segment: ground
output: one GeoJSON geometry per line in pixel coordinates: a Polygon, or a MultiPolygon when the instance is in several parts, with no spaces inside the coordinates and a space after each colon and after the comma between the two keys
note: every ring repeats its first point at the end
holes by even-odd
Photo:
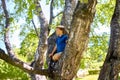
{"type": "Polygon", "coordinates": [[[98,79],[98,75],[88,75],[88,76],[82,78],[78,78],[75,80],[97,80],[98,79]]]}

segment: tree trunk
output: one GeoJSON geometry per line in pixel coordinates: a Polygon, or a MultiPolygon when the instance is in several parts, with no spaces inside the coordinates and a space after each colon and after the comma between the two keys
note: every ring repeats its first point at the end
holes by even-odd
{"type": "Polygon", "coordinates": [[[110,27],[111,25],[111,29],[110,42],[108,52],[104,63],[100,73],[99,78],[98,80],[118,80],[118,74],[120,71],[120,0],[116,0],[116,5],[114,13],[112,17],[111,23],[110,27]]]}
{"type": "MultiPolygon", "coordinates": [[[[40,10],[41,8],[41,4],[40,6],[39,0],[35,0],[36,7],[36,11],[38,15],[37,14],[40,24],[40,33],[38,46],[35,56],[35,60],[33,64],[32,62],[32,66],[37,69],[43,69],[44,59],[44,55],[47,49],[47,43],[48,29],[48,22],[45,17],[42,10],[40,10]]],[[[30,75],[32,80],[46,80],[45,76],[40,75],[36,74],[32,74],[30,75]]]]}
{"type": "Polygon", "coordinates": [[[68,43],[65,51],[63,63],[62,72],[61,74],[63,78],[63,80],[65,79],[68,80],[72,80],[73,78],[76,74],[79,68],[81,58],[83,53],[87,47],[89,36],[90,28],[90,24],[92,23],[94,16],[95,12],[95,8],[97,1],[95,0],[88,0],[88,3],[81,3],[79,0],[77,6],[73,15],[73,21],[72,19],[70,34],[68,43]]]}

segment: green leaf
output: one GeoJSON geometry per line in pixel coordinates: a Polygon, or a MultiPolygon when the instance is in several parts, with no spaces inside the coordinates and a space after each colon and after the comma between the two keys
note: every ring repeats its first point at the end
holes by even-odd
{"type": "Polygon", "coordinates": [[[80,0],[81,3],[88,3],[88,0],[80,0]]]}
{"type": "Polygon", "coordinates": [[[11,17],[9,18],[10,22],[13,22],[15,20],[13,19],[15,18],[11,17]]]}

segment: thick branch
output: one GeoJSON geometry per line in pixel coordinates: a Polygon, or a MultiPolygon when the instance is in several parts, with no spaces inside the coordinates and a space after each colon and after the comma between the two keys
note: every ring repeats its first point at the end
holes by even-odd
{"type": "Polygon", "coordinates": [[[67,32],[69,33],[70,32],[71,24],[73,18],[73,14],[76,6],[77,5],[76,1],[78,0],[65,0],[65,6],[62,19],[61,24],[65,26],[67,32]]]}
{"type": "Polygon", "coordinates": [[[36,0],[35,5],[36,3],[36,8],[38,15],[38,16],[40,23],[40,37],[39,35],[40,39],[39,42],[38,51],[37,51],[39,55],[38,55],[35,57],[39,56],[37,60],[36,58],[37,63],[36,64],[37,67],[42,67],[43,65],[43,61],[44,63],[43,58],[43,57],[47,47],[46,45],[48,33],[48,22],[44,15],[43,11],[41,10],[41,6],[38,0],[36,0]]]}
{"type": "Polygon", "coordinates": [[[5,50],[0,49],[0,59],[1,59],[10,64],[21,69],[22,70],[28,73],[32,73],[37,74],[44,75],[48,76],[49,74],[48,70],[42,69],[35,69],[27,64],[28,63],[25,63],[22,61],[16,58],[13,59],[8,56],[4,51],[5,50]]]}
{"type": "Polygon", "coordinates": [[[9,39],[9,29],[10,21],[8,12],[6,8],[6,5],[5,0],[1,0],[2,2],[2,6],[5,16],[6,20],[5,25],[5,27],[4,40],[7,51],[10,57],[11,55],[11,57],[14,56],[14,52],[12,50],[11,45],[9,39]]]}

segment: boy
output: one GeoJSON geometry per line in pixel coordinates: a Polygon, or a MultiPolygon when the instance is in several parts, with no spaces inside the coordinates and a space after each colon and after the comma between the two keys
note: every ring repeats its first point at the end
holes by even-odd
{"type": "MultiPolygon", "coordinates": [[[[58,36],[56,40],[56,45],[53,50],[52,53],[49,54],[50,59],[51,58],[50,66],[51,66],[51,62],[57,62],[60,58],[63,53],[67,43],[68,36],[67,36],[64,26],[60,25],[56,27],[56,35],[58,36]],[[55,52],[56,52],[56,53],[55,52]],[[55,53],[55,54],[54,54],[55,53]]],[[[55,65],[55,64],[54,64],[55,65]]]]}

